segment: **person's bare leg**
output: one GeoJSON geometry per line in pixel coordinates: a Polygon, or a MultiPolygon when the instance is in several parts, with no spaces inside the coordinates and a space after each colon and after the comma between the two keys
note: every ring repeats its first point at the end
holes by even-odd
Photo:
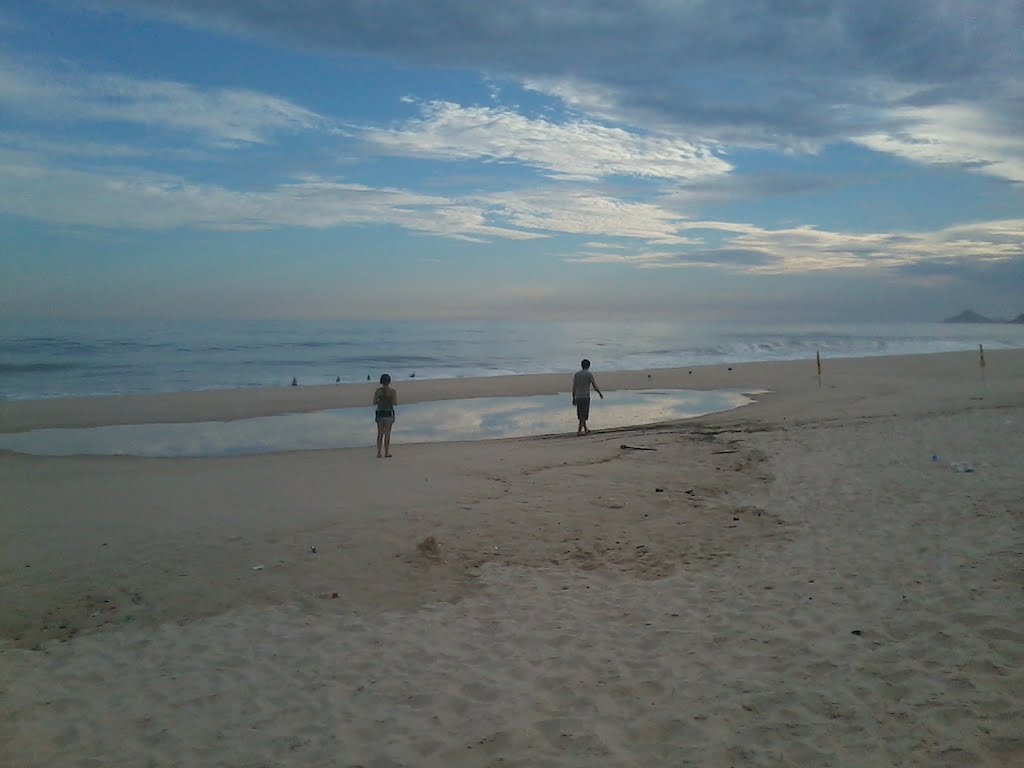
{"type": "Polygon", "coordinates": [[[384,430],[384,445],[385,457],[391,458],[392,454],[390,452],[390,446],[391,432],[393,424],[390,423],[385,425],[384,430]]]}
{"type": "Polygon", "coordinates": [[[385,425],[378,422],[377,427],[377,437],[376,441],[377,451],[377,458],[382,458],[382,445],[384,437],[385,429],[384,430],[385,425]]]}

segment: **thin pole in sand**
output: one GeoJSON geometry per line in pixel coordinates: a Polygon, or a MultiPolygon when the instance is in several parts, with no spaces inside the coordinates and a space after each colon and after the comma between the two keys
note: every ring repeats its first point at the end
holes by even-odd
{"type": "Polygon", "coordinates": [[[985,368],[986,366],[984,354],[983,345],[979,344],[979,363],[981,379],[982,383],[986,383],[985,374],[985,368]]]}
{"type": "Polygon", "coordinates": [[[820,351],[816,351],[817,370],[818,386],[819,390],[821,387],[821,373],[822,375],[821,364],[820,351]]]}

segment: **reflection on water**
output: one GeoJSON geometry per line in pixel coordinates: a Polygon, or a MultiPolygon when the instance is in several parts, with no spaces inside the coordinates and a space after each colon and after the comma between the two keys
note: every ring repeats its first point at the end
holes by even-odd
{"type": "MultiPolygon", "coordinates": [[[[126,425],[71,429],[45,429],[0,436],[0,449],[36,455],[129,455],[152,457],[198,457],[373,446],[377,437],[372,408],[348,408],[308,413],[279,415],[226,422],[126,425]]],[[[576,431],[577,422],[569,393],[549,396],[479,398],[418,403],[399,407],[392,437],[394,444],[507,438],[576,431]]],[[[751,402],[737,391],[625,390],[606,393],[605,399],[593,401],[589,427],[596,429],[641,425],[686,418],[731,409],[751,402]]]]}

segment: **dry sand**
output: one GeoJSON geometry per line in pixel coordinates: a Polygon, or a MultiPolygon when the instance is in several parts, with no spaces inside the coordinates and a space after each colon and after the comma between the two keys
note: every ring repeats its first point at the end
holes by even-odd
{"type": "MultiPolygon", "coordinates": [[[[771,390],[743,409],[673,424],[600,432],[578,439],[570,407],[557,436],[474,443],[404,445],[397,425],[393,460],[376,460],[372,448],[198,460],[0,455],[0,766],[491,766],[1024,766],[1024,351],[989,352],[984,383],[974,353],[826,361],[820,389],[813,361],[596,375],[605,390],[646,386],[771,390]]],[[[365,386],[0,404],[0,432],[43,427],[222,419],[365,404],[365,386]]],[[[567,377],[399,382],[402,401],[566,391],[567,377]]],[[[599,400],[590,425],[600,428],[599,400]]]]}

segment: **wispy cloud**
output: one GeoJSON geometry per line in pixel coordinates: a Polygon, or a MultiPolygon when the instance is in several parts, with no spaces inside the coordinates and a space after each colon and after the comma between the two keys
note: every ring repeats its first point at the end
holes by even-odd
{"type": "Polygon", "coordinates": [[[649,243],[682,245],[690,241],[679,232],[686,218],[678,212],[652,203],[630,202],[593,191],[569,188],[511,192],[471,198],[477,203],[494,211],[512,226],[525,230],[551,233],[636,239],[649,243]]]}
{"type": "Polygon", "coordinates": [[[663,180],[692,180],[720,176],[731,170],[731,165],[713,153],[710,148],[670,137],[645,135],[580,119],[559,123],[543,119],[531,119],[508,108],[468,107],[448,102],[435,102],[422,105],[423,117],[392,129],[369,128],[362,133],[363,138],[380,152],[452,160],[482,160],[519,163],[539,168],[553,177],[567,179],[595,179],[616,175],[663,180]]]}
{"type": "MultiPolygon", "coordinates": [[[[0,211],[59,224],[154,230],[182,227],[216,230],[245,230],[284,227],[324,228],[368,224],[387,224],[415,233],[473,241],[524,240],[565,235],[586,237],[590,241],[564,260],[581,264],[616,264],[645,268],[709,267],[750,274],[789,274],[842,270],[878,271],[931,260],[998,262],[1024,258],[1024,219],[1010,219],[959,225],[931,232],[863,233],[833,232],[810,226],[771,229],[741,222],[695,219],[678,210],[655,202],[626,201],[594,189],[571,185],[484,195],[442,196],[307,175],[256,190],[240,190],[145,170],[74,170],[47,164],[38,154],[9,147],[0,149],[0,211]]],[[[85,154],[96,149],[85,144],[85,154]]]]}
{"type": "Polygon", "coordinates": [[[725,222],[692,222],[681,226],[681,230],[717,230],[728,234],[724,243],[707,248],[698,240],[693,247],[682,249],[637,249],[626,252],[608,252],[585,247],[578,253],[565,258],[566,262],[581,264],[618,264],[642,269],[708,267],[749,274],[801,274],[842,270],[876,273],[922,263],[940,263],[969,265],[1006,263],[1024,258],[1024,218],[944,228],[933,232],[909,233],[850,233],[824,231],[810,226],[776,230],[725,222]]]}
{"type": "Polygon", "coordinates": [[[0,212],[35,218],[49,223],[116,228],[161,230],[182,227],[215,230],[247,230],[286,227],[323,228],[367,224],[389,224],[413,232],[463,239],[533,239],[543,235],[495,224],[485,208],[470,203],[398,189],[374,187],[312,177],[303,178],[260,191],[241,191],[214,184],[200,184],[167,174],[144,171],[129,173],[71,170],[41,164],[34,155],[0,150],[0,212]]]}
{"type": "Polygon", "coordinates": [[[1014,127],[1011,109],[1003,109],[1001,116],[983,106],[963,103],[950,103],[937,105],[897,107],[887,111],[888,122],[893,125],[892,129],[853,137],[853,141],[876,151],[888,153],[922,163],[959,166],[1016,182],[1024,182],[1024,134],[1020,130],[1021,122],[1014,127]]]}
{"type": "Polygon", "coordinates": [[[52,139],[27,132],[18,132],[0,131],[0,148],[35,156],[40,160],[44,158],[66,158],[115,160],[136,159],[150,155],[152,151],[136,144],[119,143],[83,140],[52,139]]]}
{"type": "Polygon", "coordinates": [[[126,124],[186,135],[200,141],[224,146],[265,143],[278,133],[313,130],[327,127],[324,118],[285,99],[246,89],[203,89],[179,82],[137,79],[118,74],[87,73],[65,65],[61,70],[48,70],[6,57],[0,57],[0,104],[8,114],[36,121],[59,120],[68,123],[101,123],[126,124]]]}

